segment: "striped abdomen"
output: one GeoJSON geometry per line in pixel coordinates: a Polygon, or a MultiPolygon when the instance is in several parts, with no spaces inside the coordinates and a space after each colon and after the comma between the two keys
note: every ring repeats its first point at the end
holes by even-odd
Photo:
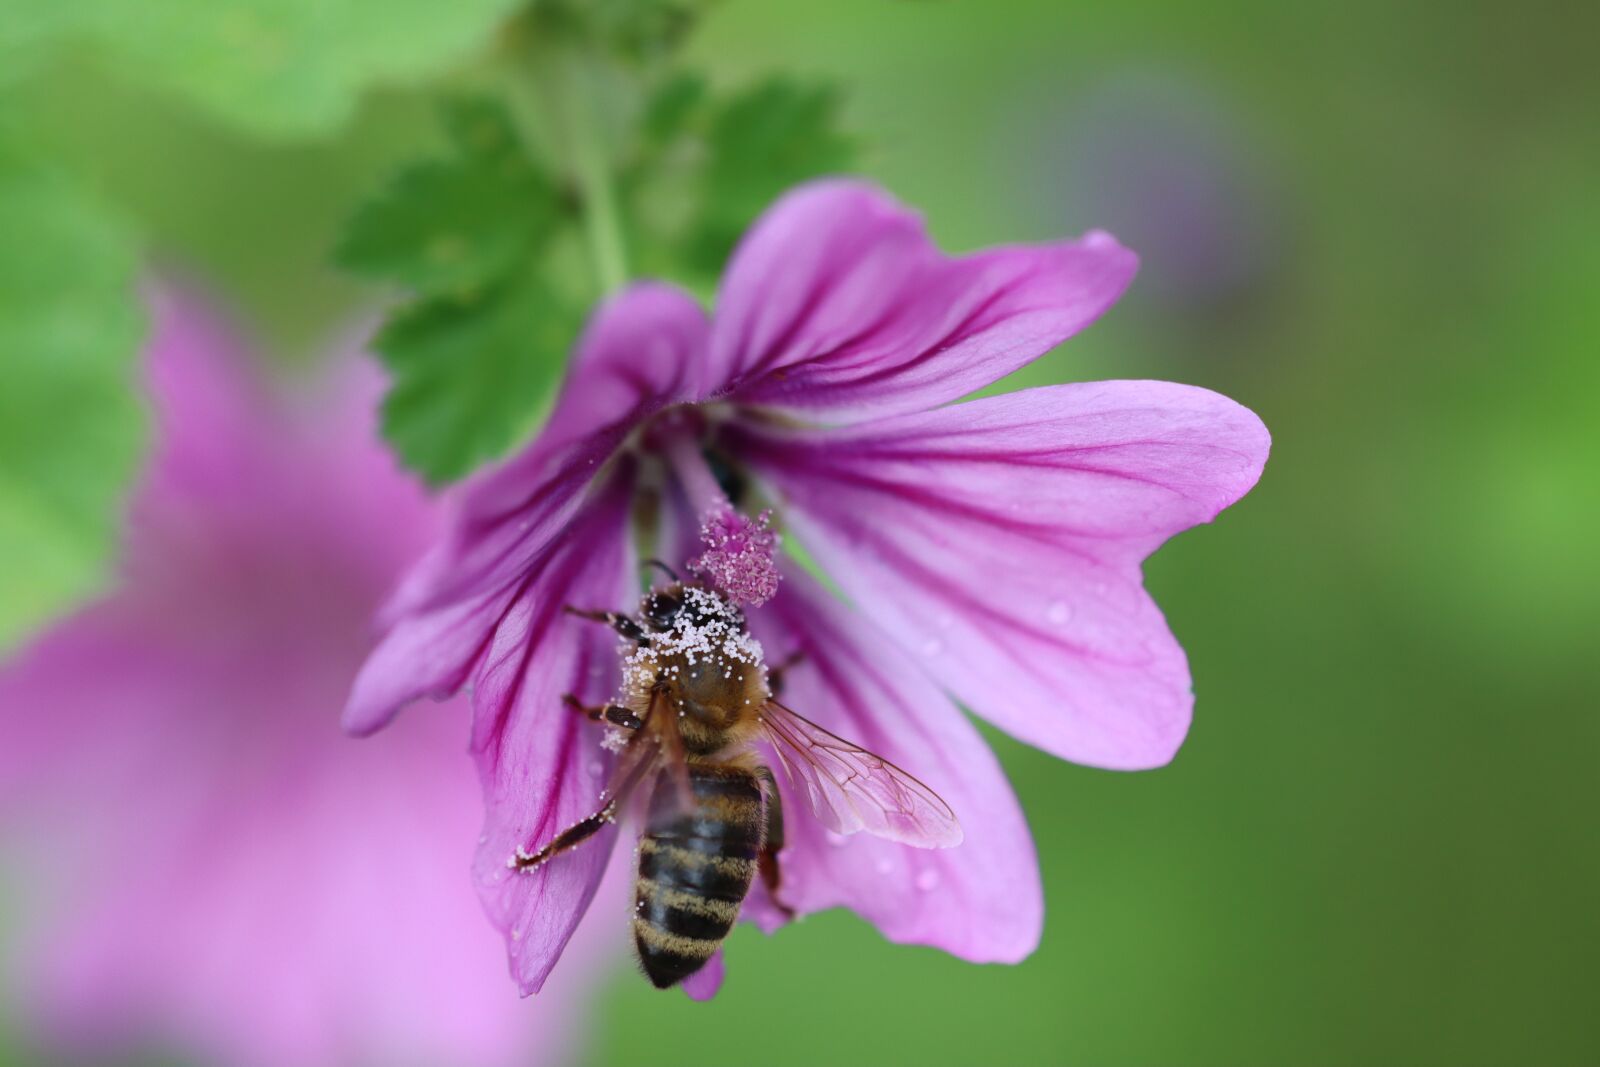
{"type": "Polygon", "coordinates": [[[763,841],[765,812],[762,791],[755,775],[740,766],[690,764],[688,770],[695,808],[683,814],[674,810],[671,782],[664,778],[657,784],[646,829],[640,842],[633,925],[636,948],[645,973],[657,988],[669,987],[698,970],[710,959],[730,931],[755,874],[763,841]]]}

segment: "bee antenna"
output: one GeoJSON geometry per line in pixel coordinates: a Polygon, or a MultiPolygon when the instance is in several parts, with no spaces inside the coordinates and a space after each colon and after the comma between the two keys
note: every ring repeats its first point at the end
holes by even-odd
{"type": "Polygon", "coordinates": [[[656,558],[650,558],[642,562],[641,567],[646,568],[652,567],[657,568],[663,572],[674,582],[680,582],[681,580],[675,570],[667,564],[661,560],[656,558]]]}

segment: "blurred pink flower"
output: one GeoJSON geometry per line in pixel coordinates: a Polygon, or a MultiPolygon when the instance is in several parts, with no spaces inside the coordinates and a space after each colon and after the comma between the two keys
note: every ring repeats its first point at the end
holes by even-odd
{"type": "MultiPolygon", "coordinates": [[[[1192,703],[1186,659],[1142,585],[1140,561],[1174,533],[1210,519],[1254,485],[1267,456],[1268,432],[1249,410],[1206,390],[1153,381],[1061,385],[950,405],[1023,365],[1091,323],[1118,298],[1135,273],[1135,257],[1102,232],[1071,242],[946,258],[928,240],[919,219],[877,190],[851,181],[825,181],[794,190],[760,219],[732,258],[710,321],[689,296],[664,284],[639,284],[606,303],[590,322],[549,425],[522,454],[468,486],[447,536],[410,574],[387,611],[389,630],[360,673],[345,714],[352,731],[370,733],[418,696],[444,697],[473,682],[474,745],[490,808],[477,877],[525,992],[539,989],[589,903],[617,836],[610,826],[586,846],[523,874],[506,870],[513,852],[541,844],[593,810],[610,761],[594,726],[561,705],[563,692],[604,703],[618,682],[614,635],[561,612],[565,605],[631,610],[638,598],[630,520],[659,511],[660,555],[682,566],[704,529],[713,567],[737,558],[735,578],[760,579],[748,534],[718,519],[731,506],[749,516],[765,505],[838,585],[852,608],[791,565],[770,601],[747,597],[750,628],[775,658],[805,653],[788,678],[783,703],[917,775],[950,803],[966,831],[961,847],[940,851],[829,831],[826,811],[812,819],[794,783],[780,780],[788,830],[781,896],[799,914],[848,905],[894,940],[934,945],[969,960],[1017,962],[1038,944],[1043,904],[1029,831],[996,760],[951,697],[1020,738],[1064,758],[1109,768],[1147,768],[1169,761],[1188,729],[1192,703]]],[[[743,912],[769,929],[783,919],[757,886],[743,912]]],[[[690,992],[706,995],[721,960],[690,992]]]]}
{"type": "Polygon", "coordinates": [[[154,332],[146,366],[158,424],[156,452],[133,504],[123,578],[116,592],[45,634],[0,672],[0,823],[27,919],[9,976],[37,1041],[70,1050],[171,1049],[199,1062],[238,1065],[451,1064],[468,1066],[559,1062],[571,1048],[575,1003],[524,1004],[504,985],[495,936],[485,925],[462,870],[482,809],[471,775],[456,755],[460,722],[441,717],[368,749],[339,732],[336,714],[368,639],[370,619],[383,590],[438,529],[432,508],[372,437],[376,377],[351,358],[321,392],[288,399],[260,382],[232,337],[189,296],[163,289],[153,294],[154,332]]]}

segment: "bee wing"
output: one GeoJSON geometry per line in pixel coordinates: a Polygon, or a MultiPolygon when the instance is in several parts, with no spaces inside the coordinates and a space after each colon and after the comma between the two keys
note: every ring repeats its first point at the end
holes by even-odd
{"type": "Polygon", "coordinates": [[[626,805],[630,796],[637,796],[642,803],[634,812],[645,815],[647,820],[668,818],[694,809],[694,795],[688,772],[688,761],[676,719],[663,695],[657,694],[652,697],[641,725],[623,749],[615,766],[605,795],[615,797],[619,806],[626,805]]]}
{"type": "Polygon", "coordinates": [[[879,837],[922,848],[946,848],[960,844],[964,835],[954,812],[933,790],[894,764],[830,732],[775,701],[765,705],[760,721],[791,781],[803,790],[815,816],[830,830],[843,835],[864,830],[879,837]]]}
{"type": "Polygon", "coordinates": [[[655,770],[673,787],[669,790],[656,790],[649,798],[650,818],[663,818],[692,810],[694,806],[694,795],[688,772],[688,762],[677,721],[664,696],[658,693],[653,696],[642,727],[639,742],[648,746],[655,770]]]}
{"type": "Polygon", "coordinates": [[[618,806],[624,806],[639,786],[649,784],[659,773],[663,765],[662,750],[653,732],[642,726],[623,748],[613,768],[607,785],[602,794],[603,798],[614,799],[618,806]]]}

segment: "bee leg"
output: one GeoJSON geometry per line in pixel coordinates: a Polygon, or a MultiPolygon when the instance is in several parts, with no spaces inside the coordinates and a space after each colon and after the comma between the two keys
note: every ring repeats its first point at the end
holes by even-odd
{"type": "Polygon", "coordinates": [[[578,609],[568,605],[564,608],[565,612],[582,618],[607,624],[621,636],[643,647],[648,647],[650,642],[642,625],[630,616],[614,612],[578,609]]]}
{"type": "Polygon", "coordinates": [[[615,704],[588,706],[582,704],[574,694],[568,693],[562,697],[564,705],[596,722],[603,721],[623,729],[632,730],[639,729],[643,724],[643,720],[626,707],[615,704]]]}
{"type": "Polygon", "coordinates": [[[589,839],[609,824],[614,823],[640,783],[649,779],[655,765],[652,755],[656,741],[651,734],[640,731],[628,738],[610,782],[600,794],[601,807],[597,811],[565,829],[546,845],[531,853],[519,845],[507,864],[508,868],[518,871],[532,870],[589,839]]]}
{"type": "Polygon", "coordinates": [[[785,660],[767,671],[767,682],[769,691],[773,697],[779,696],[782,691],[785,673],[802,662],[805,657],[803,652],[797,651],[788,656],[785,660]]]}
{"type": "Polygon", "coordinates": [[[780,910],[788,921],[796,917],[794,910],[783,902],[778,895],[781,884],[781,873],[777,855],[785,845],[784,824],[781,799],[774,776],[769,768],[759,767],[756,774],[763,784],[763,792],[765,800],[765,829],[763,846],[758,855],[758,870],[773,906],[780,910]]]}
{"type": "Polygon", "coordinates": [[[506,865],[513,870],[524,871],[539,867],[553,858],[581,844],[609,824],[615,821],[618,803],[616,798],[611,798],[599,810],[563,831],[549,843],[531,854],[520,847],[506,865]]]}

